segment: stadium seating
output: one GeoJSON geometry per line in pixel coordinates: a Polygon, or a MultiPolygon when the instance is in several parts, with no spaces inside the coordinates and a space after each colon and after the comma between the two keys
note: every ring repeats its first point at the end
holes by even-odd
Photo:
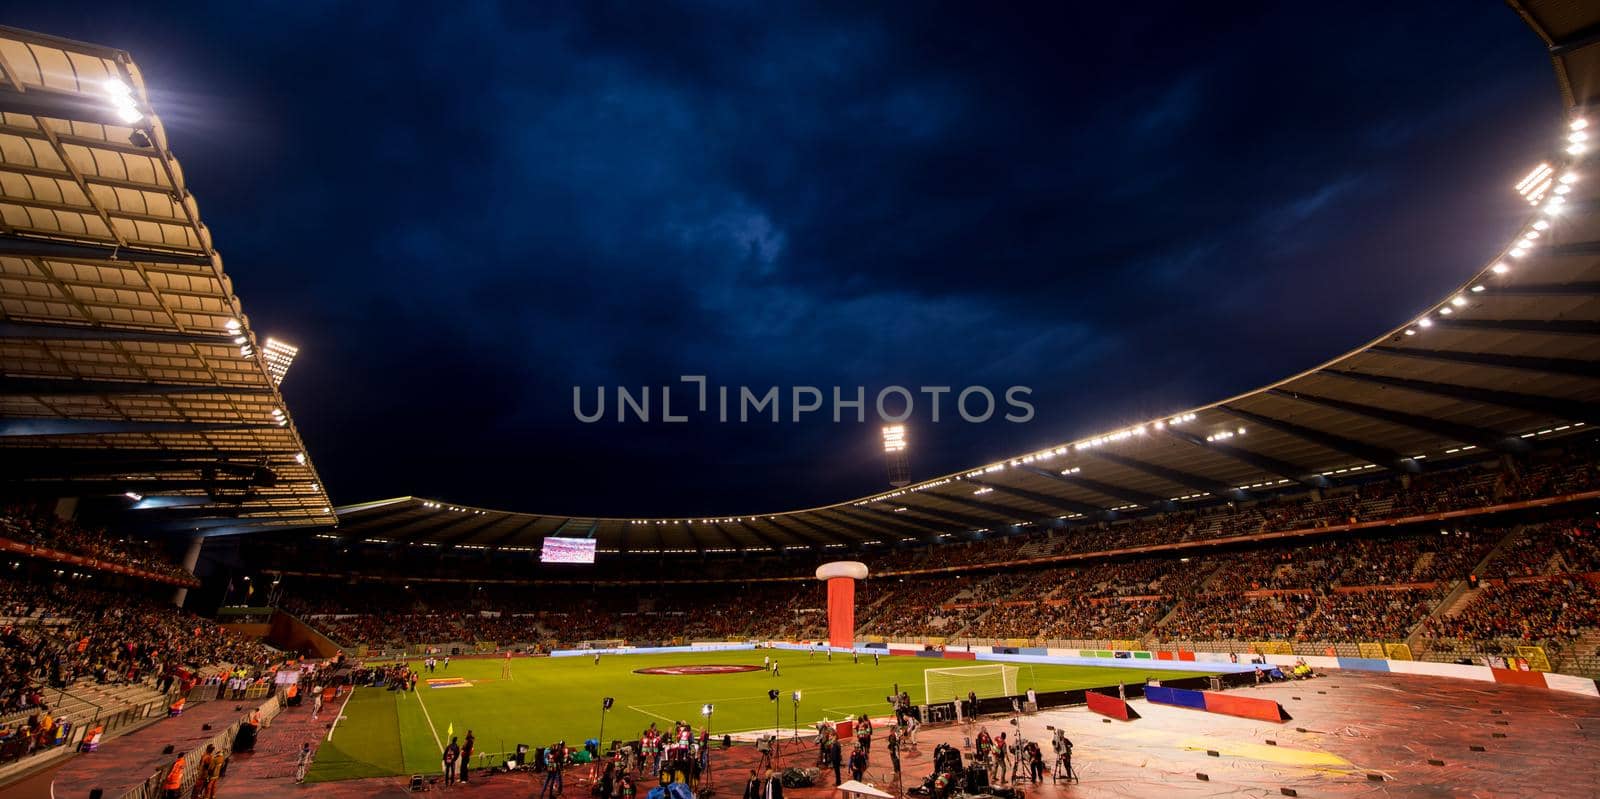
{"type": "Polygon", "coordinates": [[[61,519],[43,508],[25,505],[9,505],[0,511],[0,539],[7,539],[21,544],[113,563],[154,574],[187,581],[192,577],[177,565],[157,546],[149,542],[117,537],[102,531],[84,527],[74,522],[61,519]]]}

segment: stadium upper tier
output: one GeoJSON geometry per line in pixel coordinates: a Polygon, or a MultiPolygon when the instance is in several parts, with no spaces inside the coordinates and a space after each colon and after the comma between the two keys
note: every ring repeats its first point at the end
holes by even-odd
{"type": "Polygon", "coordinates": [[[1290,490],[1324,489],[1382,474],[1421,474],[1441,464],[1494,452],[1514,456],[1600,421],[1600,171],[1593,158],[1600,141],[1600,46],[1600,9],[1553,3],[1511,3],[1549,47],[1567,109],[1564,120],[1552,119],[1551,153],[1530,155],[1531,172],[1513,188],[1529,205],[1529,215],[1506,244],[1453,290],[1362,347],[1278,382],[1214,403],[1051,446],[888,492],[805,510],[690,518],[621,518],[509,512],[411,496],[339,508],[339,535],[361,540],[520,551],[537,547],[546,536],[593,537],[602,552],[645,554],[835,549],[1011,534],[1228,502],[1247,502],[1290,490]]]}
{"type": "Polygon", "coordinates": [[[78,497],[80,510],[105,511],[127,529],[212,532],[332,519],[331,507],[278,388],[271,347],[260,345],[210,238],[135,63],[119,50],[0,27],[0,495],[31,500],[78,497]]]}

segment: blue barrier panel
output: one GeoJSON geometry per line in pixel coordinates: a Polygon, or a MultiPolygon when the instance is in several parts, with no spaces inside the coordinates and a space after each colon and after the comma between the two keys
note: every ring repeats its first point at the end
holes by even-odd
{"type": "Polygon", "coordinates": [[[1205,696],[1202,692],[1193,690],[1150,686],[1144,688],[1145,698],[1152,703],[1163,704],[1202,710],[1206,710],[1205,696]]]}
{"type": "Polygon", "coordinates": [[[1016,654],[1039,656],[1048,656],[1049,654],[1047,648],[1035,647],[1021,647],[1016,654]]]}
{"type": "Polygon", "coordinates": [[[1010,655],[1020,654],[1018,647],[1008,646],[996,646],[991,648],[991,653],[994,654],[1012,654],[1010,655]]]}
{"type": "Polygon", "coordinates": [[[944,654],[936,650],[920,650],[915,653],[919,657],[941,658],[944,654]]]}
{"type": "Polygon", "coordinates": [[[869,642],[861,645],[864,649],[872,649],[887,650],[889,647],[887,643],[883,642],[869,642]]]}
{"type": "Polygon", "coordinates": [[[1390,671],[1387,661],[1382,659],[1357,658],[1337,657],[1338,667],[1342,669],[1361,670],[1385,672],[1390,671]]]}

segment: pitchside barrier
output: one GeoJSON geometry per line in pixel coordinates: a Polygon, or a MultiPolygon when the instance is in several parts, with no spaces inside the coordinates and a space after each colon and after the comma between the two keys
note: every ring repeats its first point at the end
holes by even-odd
{"type": "Polygon", "coordinates": [[[553,650],[548,654],[552,657],[568,657],[591,656],[597,654],[647,654],[747,650],[757,648],[752,643],[708,642],[675,646],[651,647],[631,647],[627,646],[598,649],[585,649],[553,650]]]}
{"type": "MultiPolygon", "coordinates": [[[[1431,662],[1403,659],[1412,653],[1384,646],[1385,658],[1337,657],[1327,656],[1178,651],[1106,650],[922,644],[904,642],[890,644],[890,655],[913,655],[934,658],[1044,664],[1110,666],[1145,672],[1202,669],[1251,676],[1254,668],[1249,659],[1259,656],[1271,665],[1292,666],[1302,661],[1316,670],[1339,669],[1426,675],[1547,688],[1551,690],[1600,697],[1600,688],[1593,679],[1561,674],[1431,662]]],[[[767,645],[781,649],[807,650],[809,646],[771,641],[767,645]]],[[[1135,686],[1128,685],[1130,698],[1135,686]]],[[[1177,683],[1164,680],[1166,686],[1177,683]]]]}
{"type": "Polygon", "coordinates": [[[1562,674],[1494,668],[1483,666],[1386,659],[1307,656],[1300,657],[1268,655],[1264,658],[1274,665],[1291,665],[1302,659],[1314,669],[1341,669],[1448,677],[1459,679],[1538,687],[1565,692],[1600,697],[1600,690],[1593,679],[1562,674]]]}

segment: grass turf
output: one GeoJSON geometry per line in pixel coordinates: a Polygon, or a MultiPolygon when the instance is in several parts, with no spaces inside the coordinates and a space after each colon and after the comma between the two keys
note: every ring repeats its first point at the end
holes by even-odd
{"type": "MultiPolygon", "coordinates": [[[[597,666],[590,657],[514,659],[512,680],[501,680],[501,659],[459,659],[431,674],[423,672],[415,693],[357,688],[330,740],[321,744],[307,782],[438,772],[441,744],[449,741],[447,730],[462,738],[469,728],[475,731],[478,751],[493,753],[490,763],[499,764],[499,754],[520,744],[545,745],[559,739],[573,746],[600,736],[601,698],[610,695],[616,702],[605,718],[605,740],[636,736],[653,721],[664,730],[679,718],[701,726],[700,708],[713,703],[712,735],[773,728],[775,704],[766,697],[769,689],[781,690],[779,725],[787,729],[796,723],[790,692],[803,691],[797,722],[803,728],[822,720],[861,714],[886,715],[890,709],[885,700],[897,684],[921,703],[926,669],[976,665],[972,662],[884,656],[876,667],[869,656],[854,664],[849,655],[824,656],[785,650],[739,650],[645,655],[605,655],[597,666]],[[764,670],[716,675],[641,675],[634,669],[702,664],[760,664],[766,655],[779,659],[781,676],[773,678],[764,670]],[[473,687],[428,689],[428,678],[466,678],[473,687]]],[[[1056,691],[1142,681],[1146,673],[1135,667],[1018,664],[1017,690],[1056,691]]],[[[1192,672],[1159,671],[1165,679],[1216,673],[1201,670],[1192,672]]]]}

